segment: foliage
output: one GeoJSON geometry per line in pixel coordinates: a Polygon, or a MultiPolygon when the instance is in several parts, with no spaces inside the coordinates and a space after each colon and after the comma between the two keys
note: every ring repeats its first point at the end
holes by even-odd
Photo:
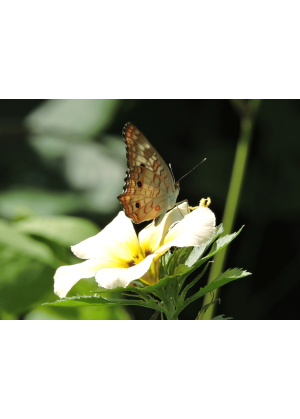
{"type": "MultiPolygon", "coordinates": [[[[71,245],[99,232],[98,227],[90,221],[76,217],[65,216],[31,217],[11,222],[0,220],[0,314],[2,318],[12,319],[22,315],[28,319],[129,319],[130,315],[121,307],[100,310],[91,309],[87,311],[75,309],[69,310],[60,310],[53,307],[41,307],[42,302],[54,299],[53,288],[53,276],[56,268],[63,264],[71,264],[75,259],[66,249],[66,245],[71,245]]],[[[81,292],[89,291],[90,283],[86,284],[79,284],[75,290],[81,292]]]]}
{"type": "Polygon", "coordinates": [[[218,276],[211,282],[189,296],[191,289],[195,289],[195,285],[203,276],[209,265],[209,260],[217,253],[223,249],[233,240],[238,236],[242,228],[236,233],[220,237],[223,231],[223,227],[221,224],[216,230],[214,237],[204,245],[195,248],[189,247],[175,249],[173,253],[169,252],[161,258],[160,274],[161,278],[159,282],[151,286],[146,286],[139,281],[136,281],[125,289],[120,287],[110,291],[110,294],[119,294],[121,298],[106,297],[107,289],[101,289],[92,296],[80,295],[73,297],[68,297],[48,304],[63,307],[96,306],[112,306],[131,305],[144,307],[152,309],[161,313],[162,319],[164,314],[167,319],[177,319],[182,310],[194,301],[232,281],[249,275],[251,274],[238,268],[227,270],[218,276]],[[184,287],[185,282],[191,274],[206,263],[205,266],[195,279],[190,282],[184,287]],[[207,250],[212,244],[211,250],[206,254],[207,250]]]}
{"type": "MultiPolygon", "coordinates": [[[[76,263],[67,246],[79,243],[74,239],[77,228],[65,230],[58,242],[29,229],[27,222],[53,216],[50,230],[55,228],[55,220],[60,223],[60,216],[72,216],[90,221],[98,231],[112,220],[120,209],[116,196],[121,192],[126,168],[125,149],[121,134],[123,124],[129,120],[142,130],[166,161],[171,164],[176,179],[180,178],[206,156],[207,161],[181,181],[180,198],[187,198],[191,205],[197,205],[200,196],[211,196],[212,208],[219,223],[222,219],[241,128],[242,114],[240,109],[248,101],[204,100],[123,100],[119,101],[91,100],[2,100],[0,104],[0,213],[1,220],[0,238],[0,318],[81,318],[99,318],[103,312],[103,318],[149,318],[152,310],[137,306],[125,307],[119,317],[110,311],[122,306],[91,307],[92,312],[86,307],[71,309],[40,305],[46,301],[54,301],[53,278],[56,267],[76,263]]],[[[214,304],[217,310],[216,316],[223,313],[238,319],[293,319],[299,316],[297,297],[299,293],[298,263],[300,251],[298,241],[298,218],[300,203],[297,194],[300,173],[298,161],[300,124],[299,120],[300,100],[262,100],[254,122],[252,140],[247,152],[248,161],[234,226],[247,225],[238,241],[232,242],[225,266],[244,266],[254,274],[245,281],[233,281],[221,289],[222,305],[214,304]],[[281,246],[282,236],[289,246],[281,246]]],[[[71,294],[87,294],[94,289],[94,280],[78,282],[71,294]]],[[[197,301],[188,305],[180,315],[181,319],[196,318],[200,308],[197,301]]],[[[82,240],[92,234],[87,231],[82,240]]],[[[212,297],[208,292],[208,303],[212,297]]]]}

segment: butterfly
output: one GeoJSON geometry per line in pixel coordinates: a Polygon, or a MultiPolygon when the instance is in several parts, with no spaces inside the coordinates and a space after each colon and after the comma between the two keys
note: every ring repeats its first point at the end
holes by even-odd
{"type": "Polygon", "coordinates": [[[126,215],[135,223],[140,223],[144,221],[155,219],[155,225],[158,225],[167,211],[175,205],[179,192],[179,182],[175,181],[168,166],[156,150],[138,128],[129,122],[123,127],[123,137],[126,147],[127,164],[128,168],[122,193],[117,197],[126,215]]]}

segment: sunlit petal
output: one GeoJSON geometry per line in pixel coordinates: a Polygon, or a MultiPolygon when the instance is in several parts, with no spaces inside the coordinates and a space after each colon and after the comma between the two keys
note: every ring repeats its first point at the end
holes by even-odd
{"type": "Polygon", "coordinates": [[[72,251],[76,256],[84,259],[97,258],[119,262],[131,260],[134,255],[138,255],[140,252],[139,242],[131,221],[126,216],[122,210],[113,221],[109,224],[99,233],[97,235],[87,239],[76,245],[71,247],[72,251]]]}
{"type": "Polygon", "coordinates": [[[78,264],[67,266],[63,266],[57,269],[54,278],[54,292],[61,298],[65,297],[70,289],[82,278],[89,278],[94,276],[97,271],[101,266],[100,260],[96,259],[92,259],[78,264]]]}
{"type": "Polygon", "coordinates": [[[142,230],[139,234],[139,239],[141,248],[144,254],[151,253],[157,249],[161,244],[169,229],[171,225],[178,221],[183,220],[184,216],[188,214],[189,210],[187,202],[184,202],[173,209],[167,213],[161,222],[156,228],[154,225],[154,221],[149,225],[142,230]]]}
{"type": "Polygon", "coordinates": [[[120,268],[109,268],[101,269],[97,272],[96,276],[96,280],[100,286],[108,289],[112,289],[118,287],[127,287],[130,282],[134,280],[142,277],[148,270],[150,266],[155,255],[149,255],[148,257],[138,264],[126,269],[120,268]]]}
{"type": "Polygon", "coordinates": [[[215,222],[216,222],[214,213],[207,207],[200,206],[200,207],[189,214],[169,231],[164,240],[163,245],[159,249],[155,251],[156,255],[162,255],[172,246],[182,247],[189,246],[200,246],[212,238],[215,232],[215,222]]]}

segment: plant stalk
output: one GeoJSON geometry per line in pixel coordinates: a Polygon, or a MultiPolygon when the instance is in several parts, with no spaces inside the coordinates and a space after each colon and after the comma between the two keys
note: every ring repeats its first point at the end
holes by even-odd
{"type": "MultiPolygon", "coordinates": [[[[238,208],[240,198],[242,191],[242,187],[248,160],[253,132],[255,117],[260,105],[260,100],[254,99],[247,102],[233,99],[232,104],[240,114],[240,134],[237,145],[230,182],[223,217],[224,235],[229,234],[232,232],[238,208]]],[[[227,252],[227,247],[215,256],[209,275],[208,284],[211,282],[222,272],[226,258],[227,252]]],[[[211,320],[214,316],[215,305],[210,305],[202,318],[204,320],[211,320]]],[[[203,307],[210,303],[210,296],[206,295],[203,302],[203,307]]],[[[216,292],[215,298],[217,298],[217,290],[216,292]]]]}

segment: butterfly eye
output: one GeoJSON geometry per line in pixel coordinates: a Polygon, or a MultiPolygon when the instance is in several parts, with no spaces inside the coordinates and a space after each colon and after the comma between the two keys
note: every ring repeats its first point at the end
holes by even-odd
{"type": "Polygon", "coordinates": [[[136,208],[139,208],[141,206],[139,205],[141,204],[137,203],[135,204],[136,208]]]}
{"type": "Polygon", "coordinates": [[[137,182],[137,185],[140,187],[142,187],[142,183],[140,182],[141,181],[137,182]]]}

